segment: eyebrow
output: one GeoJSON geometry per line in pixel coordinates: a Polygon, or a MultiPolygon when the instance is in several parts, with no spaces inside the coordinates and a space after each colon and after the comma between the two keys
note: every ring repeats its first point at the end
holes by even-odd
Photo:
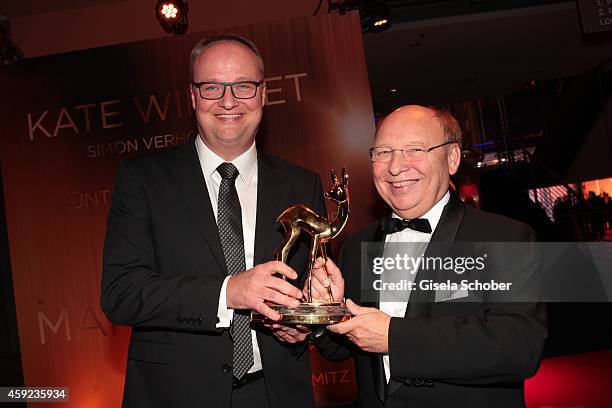
{"type": "Polygon", "coordinates": [[[263,78],[262,80],[256,79],[254,79],[250,77],[241,76],[234,79],[236,80],[230,81],[223,81],[216,78],[199,81],[193,81],[197,83],[206,82],[213,82],[217,83],[226,82],[238,82],[249,81],[256,82],[263,81],[263,78]]]}
{"type": "Polygon", "coordinates": [[[415,142],[413,143],[405,144],[398,147],[394,147],[388,144],[383,144],[373,146],[376,148],[386,147],[394,149],[398,149],[410,147],[425,147],[425,143],[419,142],[415,142]]]}
{"type": "Polygon", "coordinates": [[[251,76],[240,76],[236,78],[235,79],[235,80],[230,82],[250,81],[256,82],[261,81],[263,81],[263,77],[262,79],[250,77],[251,76]]]}
{"type": "MultiPolygon", "coordinates": [[[[251,77],[241,76],[237,78],[236,81],[253,81],[255,82],[260,81],[259,79],[255,79],[251,77]]],[[[261,79],[262,82],[264,80],[262,79],[261,79]]]]}

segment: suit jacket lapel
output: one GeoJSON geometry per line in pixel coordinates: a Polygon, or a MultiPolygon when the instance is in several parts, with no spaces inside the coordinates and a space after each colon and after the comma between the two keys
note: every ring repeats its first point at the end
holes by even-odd
{"type": "Polygon", "coordinates": [[[256,222],[254,256],[254,265],[272,259],[266,255],[271,254],[270,243],[277,230],[282,227],[275,221],[283,210],[282,203],[287,203],[288,187],[289,180],[282,177],[277,170],[277,166],[269,157],[262,153],[258,153],[257,209],[256,222]]]}
{"type": "MultiPolygon", "coordinates": [[[[464,205],[459,199],[454,192],[451,191],[449,201],[445,206],[437,226],[429,242],[435,245],[429,245],[425,253],[425,257],[440,257],[444,258],[447,255],[451,245],[454,241],[459,227],[463,218],[464,212],[464,205]]],[[[431,290],[427,291],[418,290],[411,293],[404,318],[429,316],[431,307],[435,300],[435,291],[431,290]]],[[[424,271],[419,270],[415,279],[415,283],[418,288],[420,280],[431,279],[436,281],[437,271],[431,271],[428,277],[424,271]]],[[[388,398],[400,389],[402,384],[394,381],[391,378],[386,389],[388,398]]]]}
{"type": "Polygon", "coordinates": [[[458,230],[463,218],[465,210],[465,205],[458,197],[455,192],[451,191],[449,200],[444,209],[437,227],[433,234],[431,241],[434,242],[445,242],[450,243],[454,242],[458,230]]]}
{"type": "Polygon", "coordinates": [[[221,245],[216,222],[202,170],[197,154],[195,143],[188,142],[175,150],[174,155],[175,161],[170,167],[171,172],[173,172],[176,182],[184,194],[189,209],[196,224],[202,233],[204,239],[214,256],[222,271],[227,275],[227,269],[221,245]]]}
{"type": "MultiPolygon", "coordinates": [[[[439,257],[443,258],[447,255],[451,245],[454,240],[463,217],[464,213],[464,205],[456,195],[455,193],[451,191],[449,201],[445,206],[437,226],[430,241],[434,245],[428,245],[425,255],[426,258],[433,257],[439,257]]],[[[435,300],[435,291],[430,290],[426,291],[419,290],[412,293],[409,299],[405,317],[413,317],[428,316],[432,305],[435,300]]],[[[437,271],[423,271],[419,270],[415,279],[415,284],[418,288],[420,281],[428,279],[436,281],[437,271]]]]}

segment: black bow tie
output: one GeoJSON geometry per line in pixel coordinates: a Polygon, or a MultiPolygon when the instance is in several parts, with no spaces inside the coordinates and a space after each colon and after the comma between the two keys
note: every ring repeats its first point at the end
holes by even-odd
{"type": "Polygon", "coordinates": [[[383,234],[390,234],[401,231],[407,228],[417,231],[425,233],[431,233],[432,231],[430,224],[428,220],[423,218],[419,218],[410,220],[405,220],[397,218],[392,217],[388,217],[382,219],[380,223],[383,234]]]}

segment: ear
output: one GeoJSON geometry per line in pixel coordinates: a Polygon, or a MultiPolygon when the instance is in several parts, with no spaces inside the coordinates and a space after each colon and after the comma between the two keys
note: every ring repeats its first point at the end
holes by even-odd
{"type": "Polygon", "coordinates": [[[265,80],[264,83],[260,86],[261,90],[261,102],[262,106],[265,106],[267,101],[266,84],[265,80]]]}
{"type": "Polygon", "coordinates": [[[461,157],[461,149],[458,143],[451,144],[447,154],[447,158],[449,175],[454,175],[457,171],[460,163],[461,157]]]}
{"type": "MultiPolygon", "coordinates": [[[[193,85],[190,85],[189,88],[191,98],[192,106],[193,109],[196,110],[196,99],[198,96],[193,85]]],[[[198,90],[197,92],[199,92],[198,90]]]]}

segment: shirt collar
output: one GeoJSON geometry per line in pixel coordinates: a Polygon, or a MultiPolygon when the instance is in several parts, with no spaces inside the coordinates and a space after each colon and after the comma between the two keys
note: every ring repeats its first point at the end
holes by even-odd
{"type": "MultiPolygon", "coordinates": [[[[432,208],[419,218],[426,219],[429,221],[432,231],[435,231],[441,217],[443,210],[445,206],[448,202],[450,198],[450,193],[448,190],[446,193],[432,208]]],[[[392,217],[402,219],[397,214],[393,213],[392,217]]]]}
{"type": "MultiPolygon", "coordinates": [[[[257,153],[255,141],[254,140],[249,149],[230,162],[239,170],[239,179],[248,187],[257,168],[257,153]]],[[[210,149],[201,139],[199,135],[196,138],[196,146],[197,152],[201,166],[206,177],[210,177],[214,175],[218,166],[226,161],[223,159],[210,149]]]]}

